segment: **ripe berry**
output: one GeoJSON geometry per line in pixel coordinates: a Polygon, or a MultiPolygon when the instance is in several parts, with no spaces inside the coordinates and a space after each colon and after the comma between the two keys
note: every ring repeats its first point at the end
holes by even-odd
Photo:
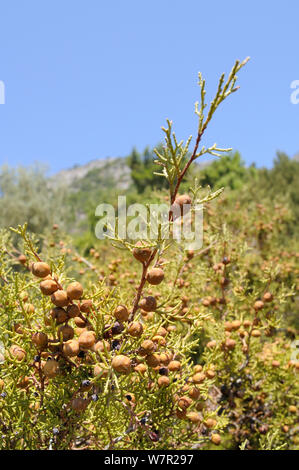
{"type": "Polygon", "coordinates": [[[146,362],[149,367],[157,367],[160,363],[160,358],[158,354],[154,353],[153,354],[149,354],[146,358],[146,362]]]}
{"type": "Polygon", "coordinates": [[[158,268],[152,268],[147,274],[146,278],[149,283],[153,285],[157,285],[161,283],[163,281],[164,277],[164,272],[162,269],[158,268]]]}
{"type": "Polygon", "coordinates": [[[126,394],[125,397],[126,401],[130,404],[131,403],[135,403],[136,399],[135,401],[135,396],[132,394],[126,394]]]}
{"type": "Polygon", "coordinates": [[[58,325],[64,323],[68,318],[68,316],[66,312],[63,308],[59,307],[56,307],[51,310],[50,314],[53,320],[55,320],[56,324],[58,325]]]}
{"type": "Polygon", "coordinates": [[[128,333],[133,337],[139,337],[142,335],[143,331],[143,327],[141,323],[139,322],[131,322],[128,328],[128,333]]]}
{"type": "Polygon", "coordinates": [[[54,427],[52,431],[53,435],[58,435],[59,433],[59,429],[56,427],[54,427]]]}
{"type": "Polygon", "coordinates": [[[112,350],[119,350],[121,345],[120,341],[118,340],[113,340],[111,346],[112,346],[112,350]]]}
{"type": "Polygon", "coordinates": [[[159,371],[158,371],[160,375],[168,375],[168,368],[164,367],[159,368],[159,371]]]}
{"type": "Polygon", "coordinates": [[[97,402],[99,398],[97,394],[92,394],[91,397],[92,401],[96,402],[96,400],[97,402]]]}
{"type": "Polygon", "coordinates": [[[280,362],[276,360],[273,360],[272,363],[272,367],[276,368],[280,367],[280,362]]]}
{"type": "Polygon", "coordinates": [[[237,320],[234,320],[231,325],[232,325],[232,329],[234,330],[238,330],[239,329],[241,325],[241,321],[237,320]]]}
{"type": "Polygon", "coordinates": [[[261,331],[259,330],[255,330],[257,329],[251,331],[253,332],[251,333],[253,337],[260,337],[261,335],[261,331]]]}
{"type": "Polygon", "coordinates": [[[176,411],[176,416],[180,419],[185,419],[186,417],[186,410],[182,410],[178,408],[176,411]]]}
{"type": "Polygon", "coordinates": [[[212,433],[211,440],[215,445],[219,445],[221,442],[221,436],[218,434],[213,434],[212,433]]]}
{"type": "Polygon", "coordinates": [[[206,377],[204,373],[195,373],[197,374],[193,375],[192,379],[193,383],[198,384],[199,384],[203,383],[206,377]]]}
{"type": "Polygon", "coordinates": [[[92,348],[92,347],[95,343],[96,339],[95,333],[92,331],[84,331],[79,337],[79,342],[80,348],[84,349],[84,350],[92,348]]]}
{"type": "Polygon", "coordinates": [[[121,322],[120,324],[120,322],[118,322],[118,321],[114,323],[111,329],[113,335],[117,335],[121,333],[124,329],[124,327],[121,322]]]}
{"type": "Polygon", "coordinates": [[[32,340],[33,342],[38,348],[43,349],[47,346],[48,342],[48,335],[42,332],[35,332],[32,336],[32,340]]]}
{"type": "Polygon", "coordinates": [[[43,371],[46,377],[50,378],[54,378],[59,372],[59,365],[57,361],[52,359],[49,359],[45,364],[43,368],[43,371]]]}
{"type": "Polygon", "coordinates": [[[18,257],[18,260],[21,264],[25,265],[27,260],[26,256],[23,254],[22,254],[18,257]]]}
{"type": "Polygon", "coordinates": [[[118,321],[123,322],[127,321],[129,318],[129,314],[128,310],[125,305],[120,305],[115,309],[114,314],[115,317],[118,321]]]}
{"type": "Polygon", "coordinates": [[[121,355],[117,355],[119,356],[115,356],[112,361],[112,368],[119,373],[124,374],[129,374],[131,370],[131,361],[127,356],[121,355]]]}
{"type": "Polygon", "coordinates": [[[93,304],[92,305],[92,300],[88,299],[84,300],[83,300],[80,305],[80,311],[84,313],[89,313],[91,309],[93,304]]]}
{"type": "Polygon", "coordinates": [[[178,404],[179,408],[183,409],[184,410],[188,408],[192,403],[192,399],[188,397],[184,396],[178,399],[178,404]]]}
{"type": "Polygon", "coordinates": [[[70,357],[74,357],[78,355],[79,354],[80,346],[78,341],[73,339],[66,341],[63,345],[63,352],[66,356],[70,357]]]}
{"type": "Polygon", "coordinates": [[[142,309],[147,312],[152,312],[156,310],[157,306],[157,302],[155,298],[156,297],[148,296],[141,300],[141,301],[139,305],[141,309],[142,309]]]}
{"type": "Polygon", "coordinates": [[[196,387],[192,387],[189,391],[189,396],[193,399],[198,399],[200,395],[200,390],[196,387]]]}
{"type": "Polygon", "coordinates": [[[75,324],[80,328],[83,328],[87,326],[87,323],[83,318],[79,317],[75,317],[74,320],[75,324]]]}
{"type": "Polygon", "coordinates": [[[66,292],[63,290],[58,290],[51,295],[51,299],[52,303],[58,307],[64,307],[68,305],[69,303],[69,299],[66,292]]]}
{"type": "Polygon", "coordinates": [[[83,389],[83,391],[87,391],[91,389],[92,385],[90,381],[91,380],[85,379],[87,380],[83,380],[81,383],[81,389],[83,389]]]}
{"type": "Polygon", "coordinates": [[[259,300],[255,302],[254,305],[254,309],[257,311],[261,310],[264,306],[264,302],[260,300],[259,300]]]}
{"type": "Polygon", "coordinates": [[[266,302],[271,302],[273,300],[273,296],[270,292],[266,292],[263,296],[263,300],[266,302]]]}
{"type": "Polygon", "coordinates": [[[225,348],[229,350],[233,350],[234,349],[236,345],[236,341],[230,338],[227,338],[225,342],[225,348]]]}
{"type": "Polygon", "coordinates": [[[36,262],[32,264],[31,268],[33,275],[40,278],[44,278],[50,274],[51,272],[50,266],[46,263],[42,262],[36,262]]]}
{"type": "Polygon", "coordinates": [[[139,261],[143,263],[147,262],[150,258],[152,253],[152,250],[148,247],[144,246],[142,242],[140,241],[138,241],[135,246],[132,252],[134,257],[139,261]]]}
{"type": "Polygon", "coordinates": [[[181,368],[181,363],[179,361],[175,360],[170,362],[169,361],[168,367],[169,371],[179,371],[181,368]]]}
{"type": "Polygon", "coordinates": [[[157,330],[157,335],[165,337],[166,335],[167,337],[168,331],[163,327],[159,327],[158,332],[157,330]]]}
{"type": "Polygon", "coordinates": [[[208,370],[207,369],[206,374],[209,379],[213,379],[214,378],[216,374],[215,374],[214,370],[208,370]]]}
{"type": "Polygon", "coordinates": [[[204,423],[207,428],[211,428],[215,427],[215,426],[217,423],[215,419],[209,418],[204,422],[204,423]]]}
{"type": "Polygon", "coordinates": [[[92,348],[92,352],[93,351],[97,353],[98,352],[104,352],[105,350],[110,351],[110,345],[107,341],[103,340],[104,341],[100,341],[96,342],[92,348]]]}
{"type": "Polygon", "coordinates": [[[290,405],[289,408],[289,412],[293,414],[296,414],[297,412],[297,407],[293,405],[290,405]]]}
{"type": "Polygon", "coordinates": [[[62,337],[63,341],[67,341],[73,339],[74,335],[74,331],[72,327],[68,325],[64,325],[58,328],[58,338],[62,337]]]}
{"type": "Polygon", "coordinates": [[[200,422],[201,420],[200,414],[196,412],[190,412],[186,414],[186,416],[192,423],[196,424],[200,422]]]}
{"type": "Polygon", "coordinates": [[[77,317],[79,317],[80,313],[79,307],[75,304],[69,304],[66,311],[69,319],[77,317]]]}
{"type": "Polygon", "coordinates": [[[164,376],[159,377],[158,380],[158,384],[159,388],[165,387],[169,386],[170,382],[170,381],[168,377],[164,375],[164,376]]]}
{"type": "Polygon", "coordinates": [[[50,279],[46,279],[46,280],[41,281],[40,285],[40,289],[43,295],[51,295],[58,290],[58,286],[56,282],[54,280],[50,279]]]}
{"type": "Polygon", "coordinates": [[[26,353],[24,349],[23,349],[17,345],[12,345],[9,351],[12,356],[19,361],[21,361],[26,357],[26,353]]]}
{"type": "Polygon", "coordinates": [[[75,397],[77,398],[73,398],[71,402],[71,407],[74,411],[79,412],[81,412],[85,411],[88,405],[89,401],[86,399],[79,397],[75,397]]]}
{"type": "Polygon", "coordinates": [[[167,353],[164,352],[159,355],[160,361],[160,363],[166,366],[168,366],[168,365],[172,359],[172,357],[173,357],[171,353],[167,352],[167,353]]]}
{"type": "Polygon", "coordinates": [[[190,210],[191,206],[191,201],[192,203],[190,196],[186,194],[178,196],[177,196],[172,206],[171,205],[171,210],[173,214],[173,218],[174,220],[179,217],[185,213],[185,214],[190,210]]]}
{"type": "Polygon", "coordinates": [[[139,364],[136,366],[134,368],[135,371],[140,373],[143,374],[147,371],[147,367],[143,364],[141,364],[143,363],[139,364]]]}
{"type": "Polygon", "coordinates": [[[77,300],[81,298],[83,294],[83,290],[82,285],[78,282],[74,282],[70,284],[69,284],[67,288],[67,296],[72,300],[77,300]]]}

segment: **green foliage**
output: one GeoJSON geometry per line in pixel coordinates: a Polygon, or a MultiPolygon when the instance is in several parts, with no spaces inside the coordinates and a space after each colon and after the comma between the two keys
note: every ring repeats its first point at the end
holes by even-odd
{"type": "Polygon", "coordinates": [[[292,159],[282,152],[278,152],[274,162],[273,168],[269,169],[263,168],[258,173],[258,180],[257,189],[260,198],[269,198],[273,201],[279,200],[279,198],[283,198],[288,204],[293,213],[293,221],[290,225],[290,230],[298,233],[299,207],[299,161],[295,159],[292,159]]]}
{"type": "Polygon", "coordinates": [[[200,180],[203,185],[208,185],[213,188],[219,188],[224,187],[227,189],[237,190],[241,188],[248,179],[258,172],[254,167],[246,168],[239,152],[233,152],[235,153],[228,154],[208,165],[200,172],[200,180]]]}

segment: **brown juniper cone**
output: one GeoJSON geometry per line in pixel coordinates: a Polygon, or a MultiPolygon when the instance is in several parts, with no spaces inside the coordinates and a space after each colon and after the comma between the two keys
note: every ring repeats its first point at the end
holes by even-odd
{"type": "Polygon", "coordinates": [[[58,289],[58,286],[56,282],[52,279],[47,279],[40,282],[40,289],[43,294],[46,295],[50,295],[54,294],[58,289]]]}
{"type": "Polygon", "coordinates": [[[74,282],[70,284],[69,284],[66,291],[68,298],[72,300],[78,300],[82,297],[83,293],[83,289],[81,284],[78,282],[74,282]]]}
{"type": "Polygon", "coordinates": [[[185,194],[183,195],[178,195],[175,200],[171,207],[171,212],[173,215],[173,219],[175,220],[179,217],[183,216],[185,214],[190,211],[192,201],[189,195],[185,194]]]}
{"type": "Polygon", "coordinates": [[[47,361],[46,360],[45,366],[44,364],[43,371],[44,373],[47,378],[53,378],[57,376],[59,372],[59,365],[57,361],[52,359],[51,359],[47,361]]]}
{"type": "Polygon", "coordinates": [[[31,268],[32,272],[36,277],[43,278],[47,277],[51,272],[50,266],[46,263],[42,262],[36,262],[32,264],[31,268]]]}
{"type": "Polygon", "coordinates": [[[131,359],[124,355],[117,355],[119,356],[115,356],[112,361],[112,368],[117,372],[121,374],[129,374],[131,371],[131,359]]]}
{"type": "Polygon", "coordinates": [[[67,291],[62,290],[58,290],[51,295],[51,299],[52,303],[58,307],[65,307],[68,305],[70,301],[66,292],[67,291]]]}
{"type": "Polygon", "coordinates": [[[122,322],[124,322],[128,321],[129,317],[129,312],[126,306],[124,305],[120,305],[115,309],[114,314],[115,317],[118,321],[122,322]]]}
{"type": "Polygon", "coordinates": [[[139,306],[141,309],[147,312],[152,312],[156,310],[157,306],[157,302],[154,296],[147,296],[140,301],[139,306]]]}
{"type": "Polygon", "coordinates": [[[48,343],[48,335],[42,332],[35,332],[32,336],[32,341],[39,349],[43,349],[47,347],[48,343]]]}
{"type": "Polygon", "coordinates": [[[143,263],[146,263],[150,258],[152,253],[152,249],[148,247],[147,247],[140,241],[138,241],[135,246],[132,252],[134,257],[139,261],[143,263]]]}
{"type": "Polygon", "coordinates": [[[148,272],[146,278],[147,282],[153,285],[157,285],[161,283],[163,281],[164,277],[164,273],[162,269],[160,268],[153,268],[149,271],[148,272]]]}
{"type": "Polygon", "coordinates": [[[72,339],[64,342],[63,347],[63,352],[66,356],[70,357],[74,357],[78,355],[80,350],[80,346],[79,341],[75,340],[76,339],[72,339]]]}

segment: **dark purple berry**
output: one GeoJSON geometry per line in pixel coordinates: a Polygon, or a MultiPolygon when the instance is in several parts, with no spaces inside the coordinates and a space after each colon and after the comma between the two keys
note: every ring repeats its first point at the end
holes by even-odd
{"type": "Polygon", "coordinates": [[[120,348],[120,344],[119,340],[113,340],[112,343],[112,349],[115,350],[119,350],[120,348]]]}
{"type": "Polygon", "coordinates": [[[112,328],[112,334],[115,335],[119,334],[124,330],[124,326],[119,322],[115,322],[112,328]]]}
{"type": "Polygon", "coordinates": [[[90,385],[90,380],[83,380],[81,384],[83,388],[84,387],[89,387],[90,385]]]}

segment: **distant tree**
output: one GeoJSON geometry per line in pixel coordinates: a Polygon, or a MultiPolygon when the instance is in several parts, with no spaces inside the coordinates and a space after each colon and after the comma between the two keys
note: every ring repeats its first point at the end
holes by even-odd
{"type": "Polygon", "coordinates": [[[213,188],[218,188],[223,187],[233,189],[239,189],[243,185],[250,173],[255,172],[255,168],[251,167],[250,169],[246,168],[245,164],[241,157],[240,153],[236,151],[237,152],[222,156],[220,158],[204,168],[200,174],[200,180],[203,185],[209,185],[213,188]]]}
{"type": "Polygon", "coordinates": [[[4,165],[0,170],[0,227],[5,227],[14,226],[28,222],[28,229],[33,232],[42,232],[47,228],[54,223],[58,223],[63,226],[68,217],[68,210],[63,203],[65,195],[65,189],[60,187],[55,189],[50,185],[48,180],[45,175],[45,169],[39,166],[27,168],[21,167],[14,169],[4,165]]]}
{"type": "MultiPolygon", "coordinates": [[[[138,152],[134,147],[131,153],[127,158],[128,164],[131,169],[131,176],[138,193],[143,193],[147,187],[154,189],[161,189],[167,186],[165,180],[159,176],[155,175],[154,172],[158,171],[158,166],[154,162],[156,157],[153,151],[148,147],[146,147],[142,154],[138,153],[138,152]]],[[[162,145],[159,145],[156,147],[161,149],[162,145]]]]}
{"type": "Polygon", "coordinates": [[[298,227],[299,213],[299,161],[294,158],[289,158],[284,152],[278,152],[271,169],[264,168],[259,171],[259,183],[258,187],[262,197],[268,196],[273,200],[278,197],[282,196],[287,199],[294,216],[294,223],[293,227],[298,227]]]}

